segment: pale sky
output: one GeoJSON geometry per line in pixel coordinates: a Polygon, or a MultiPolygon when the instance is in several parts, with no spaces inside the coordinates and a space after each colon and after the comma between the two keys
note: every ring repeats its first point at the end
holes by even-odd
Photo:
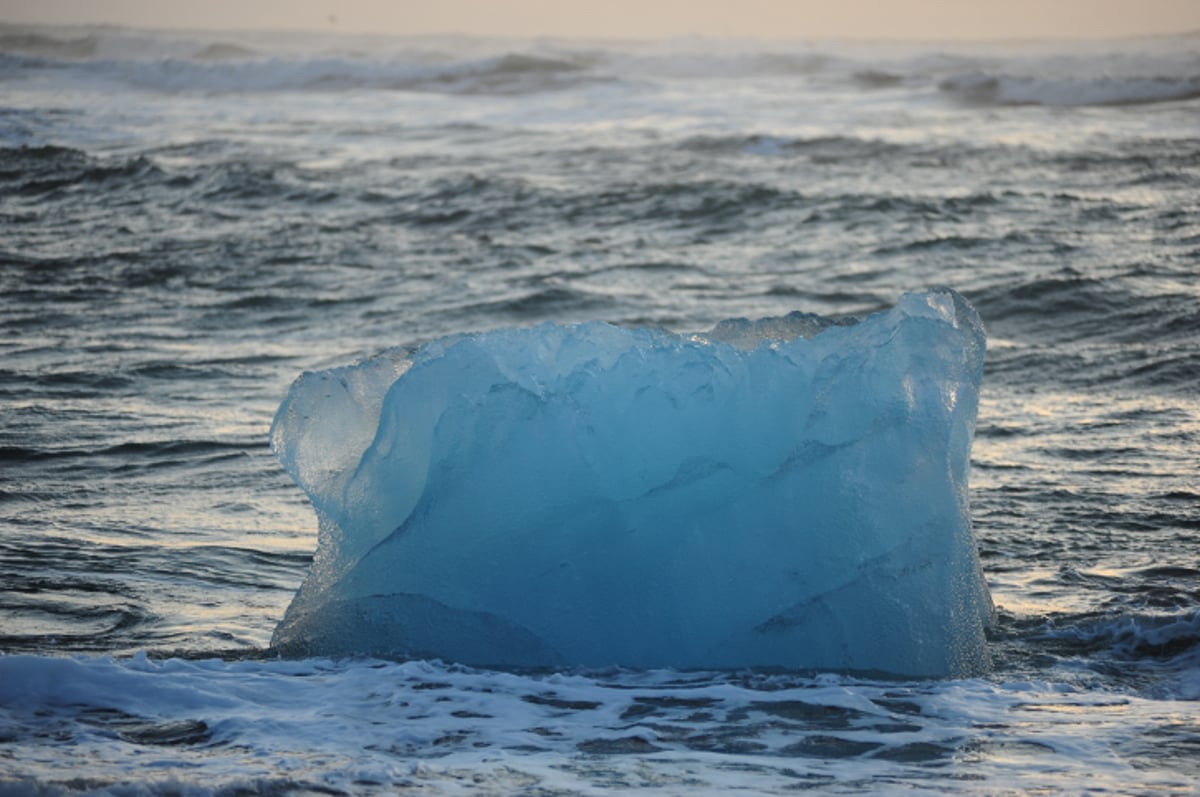
{"type": "Polygon", "coordinates": [[[153,28],[232,29],[315,29],[406,34],[453,33],[528,36],[640,37],[705,36],[792,38],[827,37],[932,39],[1061,38],[1121,36],[1200,31],[1200,0],[845,0],[0,0],[0,22],[69,24],[104,23],[153,28]]]}

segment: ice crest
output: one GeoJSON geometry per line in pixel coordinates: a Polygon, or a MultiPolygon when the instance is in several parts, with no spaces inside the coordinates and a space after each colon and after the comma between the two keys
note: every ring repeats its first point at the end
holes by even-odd
{"type": "Polygon", "coordinates": [[[952,290],[905,295],[895,308],[855,322],[795,314],[778,319],[723,322],[708,334],[688,335],[591,323],[504,330],[455,337],[298,380],[277,414],[272,438],[281,462],[311,498],[322,524],[315,564],[275,633],[274,646],[284,654],[436,657],[483,666],[739,668],[762,667],[880,671],[912,677],[980,674],[989,667],[984,632],[993,612],[970,523],[967,478],[984,351],[984,330],[973,308],[952,290]]]}

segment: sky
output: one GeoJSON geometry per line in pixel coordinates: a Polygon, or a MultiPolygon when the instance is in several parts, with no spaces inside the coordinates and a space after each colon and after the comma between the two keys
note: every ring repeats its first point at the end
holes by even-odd
{"type": "Polygon", "coordinates": [[[1200,0],[401,0],[0,0],[0,22],[69,24],[104,23],[153,28],[232,29],[316,29],[407,34],[450,33],[515,36],[666,37],[695,35],[724,37],[962,39],[1105,37],[1200,31],[1200,0]]]}

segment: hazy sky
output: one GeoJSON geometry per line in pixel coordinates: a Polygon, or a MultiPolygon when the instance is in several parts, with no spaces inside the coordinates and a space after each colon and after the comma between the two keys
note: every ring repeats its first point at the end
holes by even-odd
{"type": "Polygon", "coordinates": [[[613,37],[618,36],[659,37],[697,34],[710,36],[964,38],[1058,37],[1115,36],[1200,30],[1200,0],[889,0],[94,0],[0,0],[0,22],[109,23],[148,27],[330,29],[358,32],[447,33],[613,37]]]}

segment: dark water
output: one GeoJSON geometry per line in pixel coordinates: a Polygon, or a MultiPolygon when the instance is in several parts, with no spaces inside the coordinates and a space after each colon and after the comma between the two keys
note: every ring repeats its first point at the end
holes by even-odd
{"type": "MultiPolygon", "coordinates": [[[[725,318],[801,311],[855,315],[890,306],[903,291],[948,284],[973,302],[988,327],[989,347],[972,470],[972,518],[1000,619],[991,637],[996,674],[982,681],[905,685],[800,678],[786,688],[835,689],[876,702],[829,720],[752,707],[781,687],[663,676],[571,677],[570,688],[614,712],[596,721],[585,710],[539,705],[572,728],[506,772],[468,756],[472,742],[419,739],[394,756],[423,789],[455,791],[455,771],[486,780],[483,790],[782,789],[798,784],[770,766],[779,757],[831,763],[811,785],[836,789],[1191,791],[1200,743],[1200,546],[1200,58],[1194,38],[997,48],[668,43],[639,45],[179,35],[1,28],[0,40],[0,648],[10,681],[43,696],[30,713],[0,688],[0,777],[69,790],[105,789],[136,775],[137,746],[213,744],[196,726],[176,726],[172,743],[70,714],[65,741],[35,712],[63,702],[29,685],[76,655],[82,683],[161,671],[153,661],[181,655],[185,678],[247,680],[312,558],[316,521],[267,448],[267,427],[290,382],[301,372],[462,331],[587,319],[697,331],[725,318]],[[632,688],[666,726],[720,704],[732,709],[706,736],[616,734],[632,688]],[[672,780],[690,758],[657,766],[661,780],[631,781],[641,749],[705,751],[695,785],[672,780]],[[1046,711],[1005,727],[1037,727],[985,743],[966,731],[1067,692],[1074,716],[1046,711]],[[82,787],[55,769],[89,750],[97,726],[124,739],[98,774],[71,763],[82,787]],[[895,744],[843,732],[873,723],[917,725],[895,744]],[[417,762],[448,747],[457,765],[424,782],[417,762]],[[597,756],[619,760],[617,776],[587,769],[597,756]],[[772,717],[794,736],[764,742],[772,717]],[[686,686],[696,705],[663,697],[686,686]]],[[[338,779],[365,749],[292,730],[306,762],[282,791],[318,782],[343,792],[399,786],[401,781],[338,779]]],[[[494,715],[470,702],[500,678],[520,708],[545,682],[513,686],[507,676],[412,663],[393,677],[448,683],[456,710],[494,715]]],[[[371,668],[305,662],[341,684],[312,699],[334,714],[371,668]]],[[[266,777],[210,752],[199,755],[215,789],[266,777]]],[[[207,709],[221,744],[273,747],[270,732],[231,729],[225,709],[207,709]]],[[[475,722],[490,745],[521,723],[475,722]]],[[[255,678],[296,678],[289,666],[263,663],[255,678]]],[[[89,709],[127,711],[118,690],[89,709]]],[[[201,784],[179,761],[163,777],[201,784]]],[[[156,727],[181,720],[165,700],[156,727]]]]}

